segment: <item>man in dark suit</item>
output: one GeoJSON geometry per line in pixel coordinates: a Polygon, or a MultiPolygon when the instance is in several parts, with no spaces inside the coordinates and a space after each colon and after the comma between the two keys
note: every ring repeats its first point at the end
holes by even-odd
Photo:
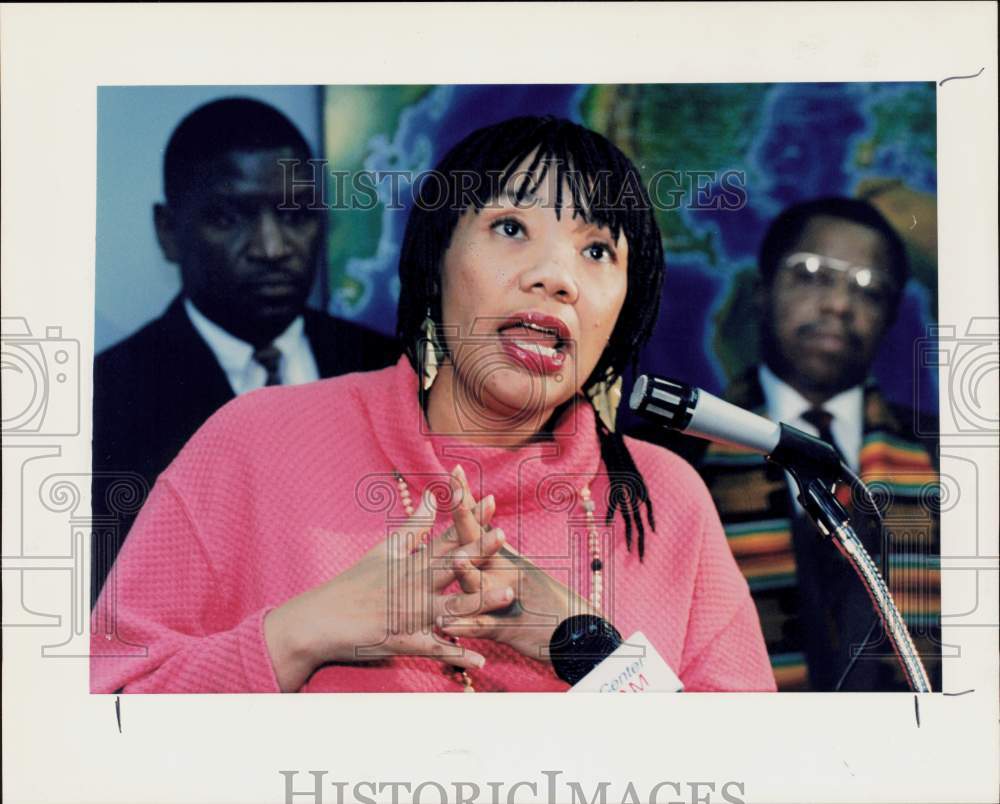
{"type": "MultiPolygon", "coordinates": [[[[733,381],[725,395],[730,402],[776,421],[783,421],[832,443],[864,481],[877,489],[884,504],[890,587],[923,656],[935,689],[940,689],[939,642],[939,535],[934,499],[938,464],[937,443],[915,435],[937,431],[926,422],[918,426],[912,410],[887,402],[869,374],[878,347],[896,314],[909,273],[905,244],[880,213],[867,202],[844,198],[825,198],[794,205],[778,216],[769,228],[760,250],[757,301],[761,318],[761,363],[733,381]]],[[[851,663],[856,649],[865,642],[874,612],[860,582],[829,540],[821,539],[795,499],[794,483],[780,468],[748,450],[686,439],[643,428],[638,435],[676,449],[697,464],[712,494],[734,554],[754,596],[779,690],[889,690],[906,688],[888,644],[877,628],[867,650],[851,663]]],[[[863,511],[854,511],[855,528],[874,557],[882,552],[883,540],[863,511]]],[[[842,501],[850,508],[850,494],[842,494],[842,501]]]]}
{"type": "Polygon", "coordinates": [[[276,109],[254,100],[235,98],[212,102],[190,113],[173,132],[164,157],[164,203],[153,206],[157,237],[166,259],[178,265],[183,289],[159,317],[122,342],[97,355],[94,368],[93,506],[95,526],[92,596],[95,601],[115,557],[150,487],[192,434],[213,412],[238,394],[266,385],[293,384],[392,364],[401,352],[392,338],[305,307],[315,278],[324,213],[308,185],[293,183],[294,160],[309,160],[309,149],[298,129],[276,109]]]}

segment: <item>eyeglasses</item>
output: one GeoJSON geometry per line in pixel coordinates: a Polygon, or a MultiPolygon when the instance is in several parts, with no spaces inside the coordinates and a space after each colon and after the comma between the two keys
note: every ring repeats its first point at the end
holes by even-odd
{"type": "Polygon", "coordinates": [[[853,264],[843,260],[807,252],[798,252],[787,257],[782,264],[782,270],[792,290],[800,293],[821,294],[830,293],[839,283],[845,283],[849,294],[854,299],[868,306],[881,306],[889,302],[899,291],[897,283],[882,270],[853,264]]]}

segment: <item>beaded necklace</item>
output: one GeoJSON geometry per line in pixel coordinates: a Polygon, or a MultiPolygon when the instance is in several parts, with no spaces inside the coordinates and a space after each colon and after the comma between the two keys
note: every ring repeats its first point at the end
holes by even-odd
{"type": "MultiPolygon", "coordinates": [[[[600,538],[596,523],[595,508],[589,487],[586,483],[578,492],[584,514],[588,536],[588,546],[592,579],[590,598],[590,602],[595,611],[600,612],[603,587],[603,564],[600,553],[600,538]]],[[[407,517],[412,518],[415,512],[412,502],[412,497],[406,480],[398,470],[393,470],[399,491],[402,504],[407,517]]],[[[463,686],[463,692],[475,692],[473,681],[467,670],[455,666],[452,670],[454,679],[463,686]]],[[[458,637],[446,636],[454,644],[459,644],[458,637]]],[[[426,533],[422,541],[427,539],[426,533]]]]}

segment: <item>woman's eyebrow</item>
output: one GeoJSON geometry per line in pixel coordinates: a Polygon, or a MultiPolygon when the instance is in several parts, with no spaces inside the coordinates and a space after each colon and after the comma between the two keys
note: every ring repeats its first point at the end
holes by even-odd
{"type": "Polygon", "coordinates": [[[591,231],[604,233],[613,238],[612,228],[606,224],[602,224],[588,218],[581,214],[579,222],[574,228],[574,233],[585,231],[591,231]]]}
{"type": "Polygon", "coordinates": [[[529,187],[525,188],[522,192],[515,190],[509,185],[487,201],[486,208],[494,204],[500,205],[507,204],[514,206],[529,204],[534,205],[537,201],[537,194],[529,187]]]}

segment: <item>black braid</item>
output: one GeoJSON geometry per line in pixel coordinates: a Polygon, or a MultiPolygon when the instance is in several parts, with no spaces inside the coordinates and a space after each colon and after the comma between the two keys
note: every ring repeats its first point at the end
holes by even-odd
{"type": "Polygon", "coordinates": [[[610,526],[616,511],[620,509],[625,526],[626,549],[631,550],[633,521],[637,532],[637,545],[640,561],[644,558],[645,542],[645,528],[641,514],[641,508],[644,503],[650,530],[656,532],[652,502],[646,485],[620,433],[610,431],[599,417],[595,417],[597,434],[599,441],[602,460],[608,472],[610,488],[605,524],[610,526]]]}

